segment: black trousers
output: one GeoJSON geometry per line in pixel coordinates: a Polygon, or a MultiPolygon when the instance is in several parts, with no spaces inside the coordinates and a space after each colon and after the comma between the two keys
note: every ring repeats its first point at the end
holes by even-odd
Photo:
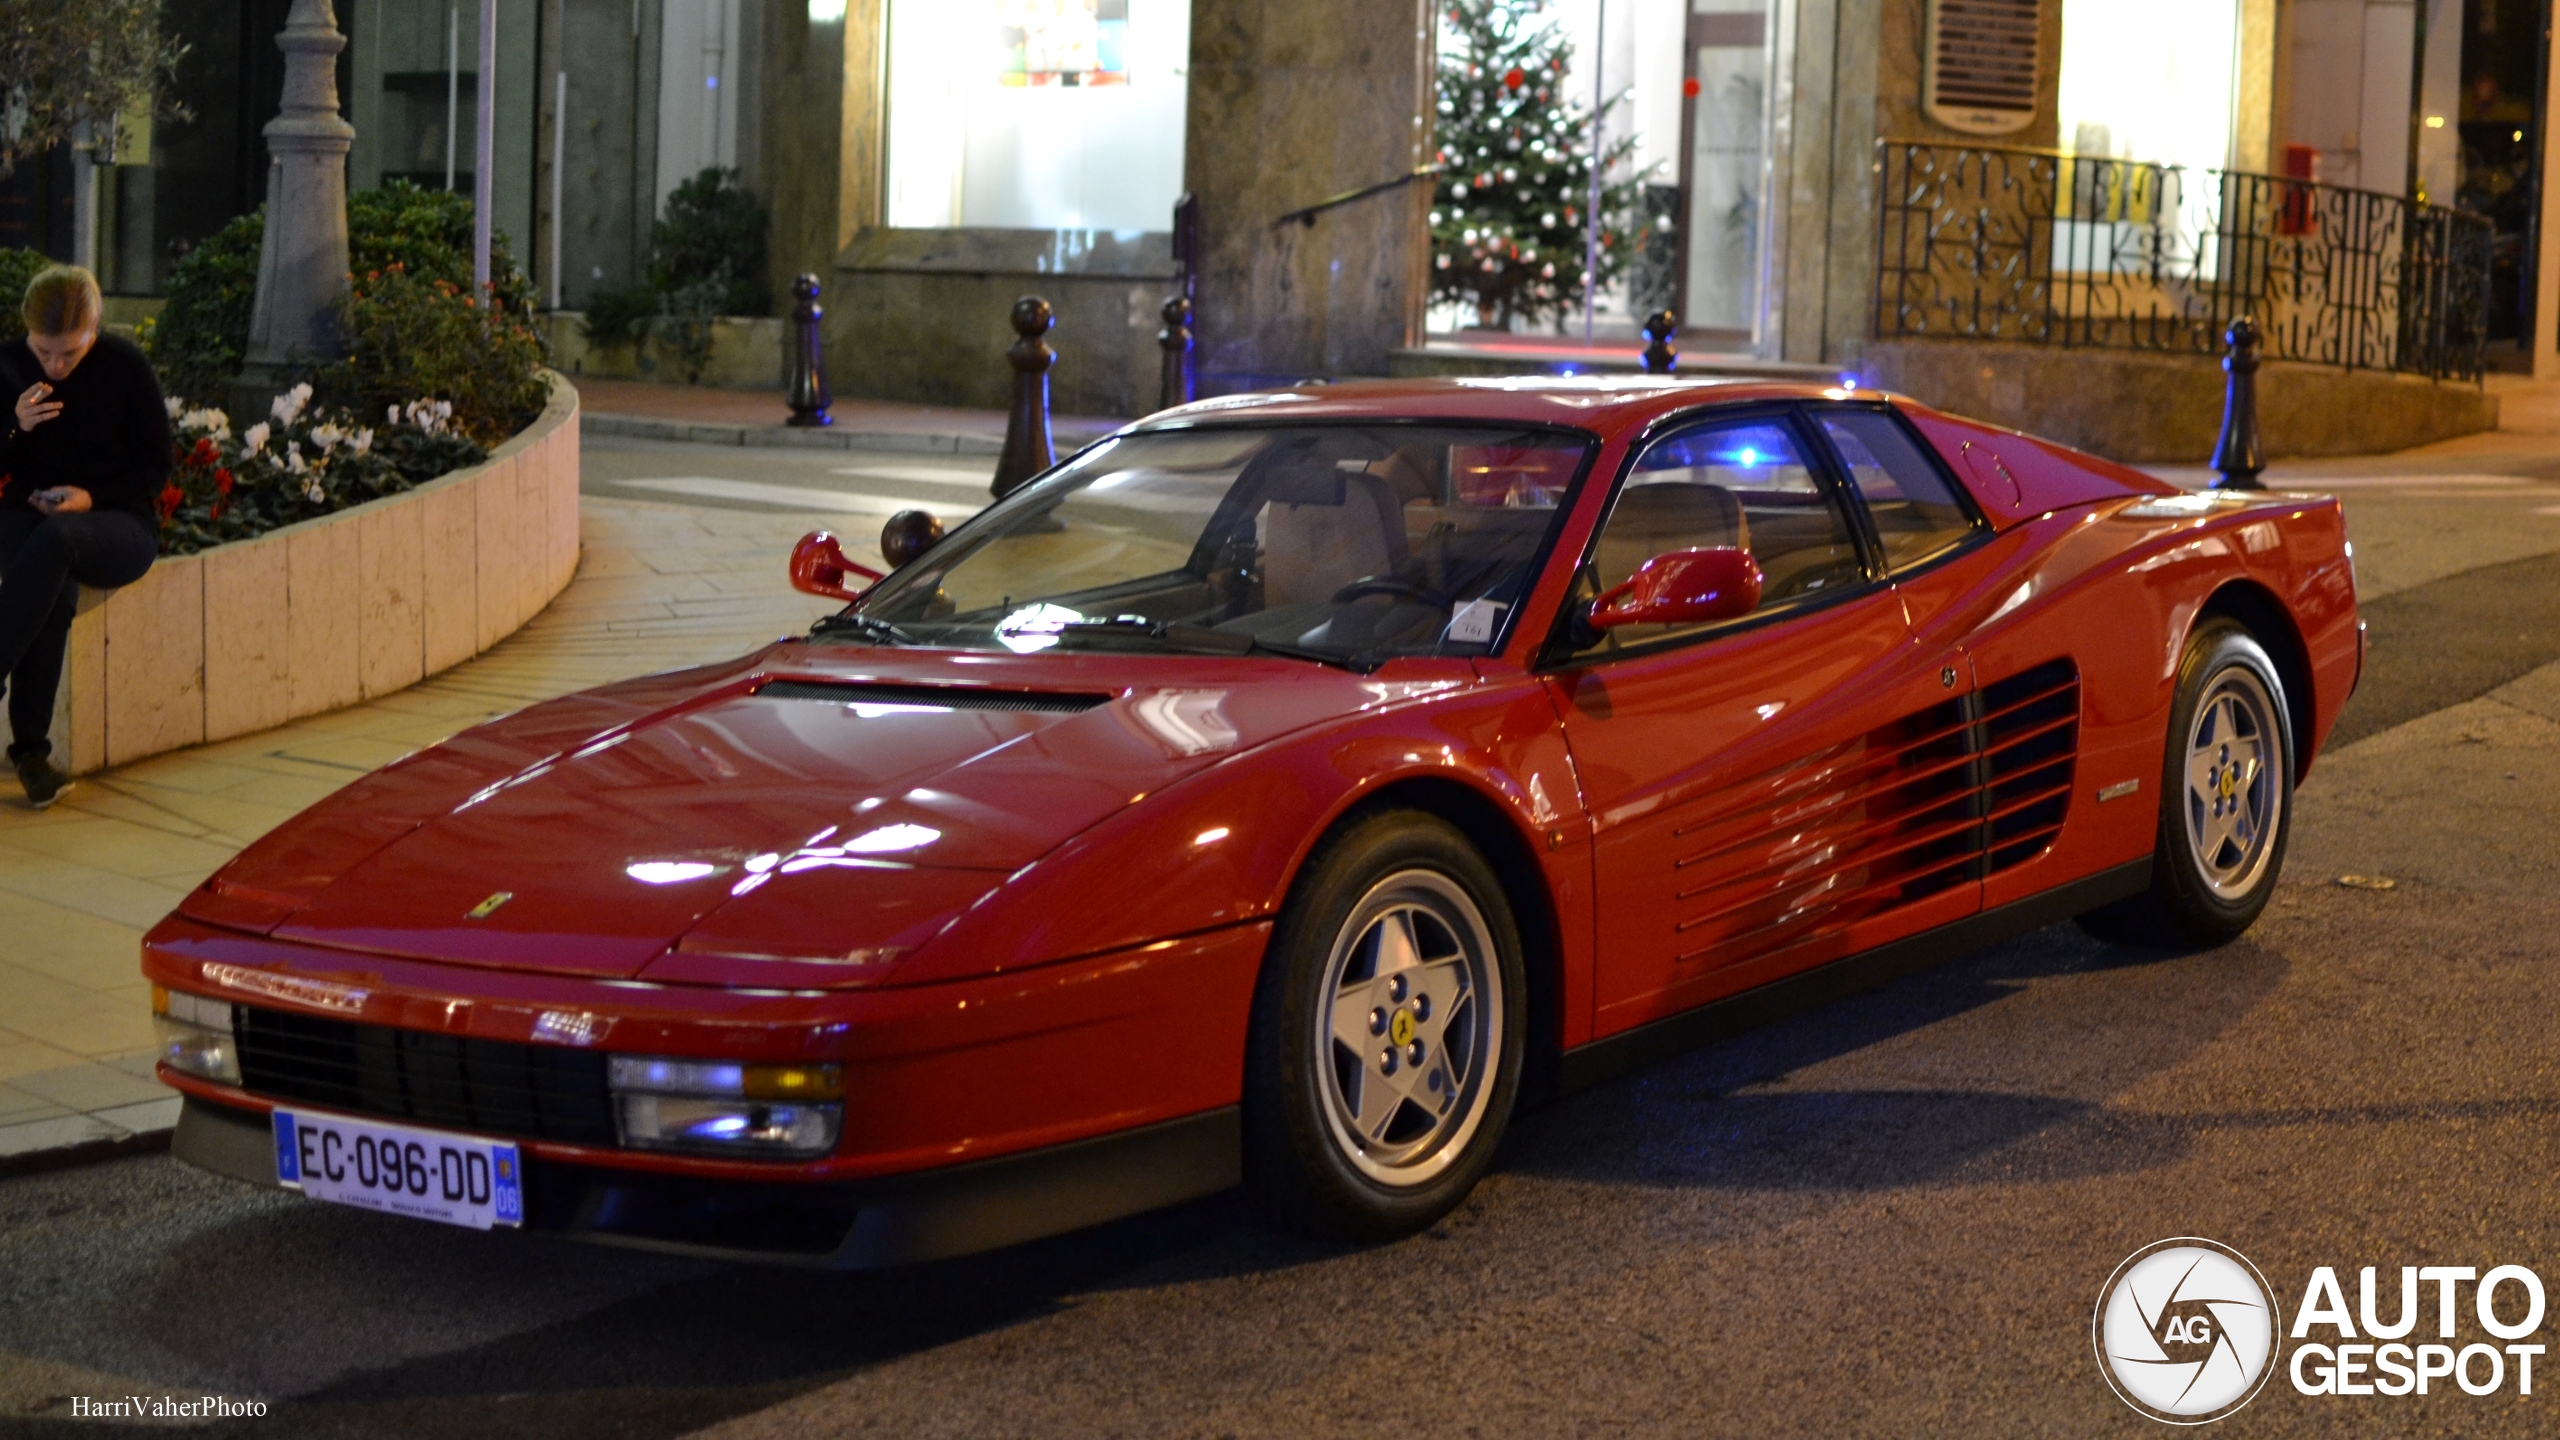
{"type": "Polygon", "coordinates": [[[48,517],[22,505],[0,509],[0,674],[5,674],[11,737],[8,758],[48,754],[50,728],[81,583],[108,589],[141,579],[158,555],[158,537],[142,519],[124,511],[92,511],[48,517]]]}

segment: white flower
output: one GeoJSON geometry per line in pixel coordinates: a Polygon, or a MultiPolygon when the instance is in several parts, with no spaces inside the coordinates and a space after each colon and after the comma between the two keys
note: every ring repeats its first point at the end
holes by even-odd
{"type": "Polygon", "coordinates": [[[285,467],[289,473],[300,475],[306,473],[308,468],[300,449],[299,444],[288,444],[285,462],[285,467]]]}
{"type": "Polygon", "coordinates": [[[288,391],[275,397],[271,404],[271,412],[277,423],[288,426],[294,423],[310,399],[313,392],[310,384],[306,382],[297,385],[288,391]]]}
{"type": "Polygon", "coordinates": [[[310,437],[324,456],[346,439],[346,432],[333,422],[316,426],[310,432],[310,437]]]}
{"type": "Polygon", "coordinates": [[[305,497],[311,502],[316,504],[325,502],[326,494],[319,480],[315,474],[309,481],[304,490],[305,497]]]}
{"type": "Polygon", "coordinates": [[[361,455],[368,454],[374,439],[374,431],[369,428],[360,428],[355,431],[348,443],[352,454],[361,455]]]}
{"type": "Polygon", "coordinates": [[[219,408],[207,407],[185,411],[178,416],[178,424],[181,430],[191,433],[208,435],[218,439],[228,439],[231,434],[227,413],[219,408]]]}
{"type": "Polygon", "coordinates": [[[165,397],[164,402],[168,415],[173,421],[179,419],[183,410],[183,401],[176,397],[165,397]]]}
{"type": "Polygon", "coordinates": [[[401,407],[395,403],[387,407],[386,424],[395,426],[401,421],[401,407]]]}
{"type": "Polygon", "coordinates": [[[249,427],[241,437],[245,452],[252,455],[263,453],[270,435],[270,426],[263,421],[249,427]]]}

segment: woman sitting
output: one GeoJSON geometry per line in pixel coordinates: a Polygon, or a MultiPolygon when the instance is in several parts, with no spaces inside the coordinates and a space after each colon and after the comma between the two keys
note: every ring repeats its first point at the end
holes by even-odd
{"type": "Polygon", "coordinates": [[[51,762],[48,736],[80,586],[119,587],[141,579],[158,554],[158,519],[153,505],[173,469],[170,422],[151,363],[133,341],[100,332],[103,308],[96,280],[86,269],[58,266],[41,271],[30,284],[23,302],[26,338],[0,346],[0,384],[17,399],[0,454],[0,655],[12,740],[7,752],[30,804],[47,807],[70,785],[69,777],[51,762]]]}

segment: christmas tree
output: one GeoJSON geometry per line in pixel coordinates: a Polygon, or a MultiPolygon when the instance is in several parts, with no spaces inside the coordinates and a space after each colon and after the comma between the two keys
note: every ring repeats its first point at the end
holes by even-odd
{"type": "MultiPolygon", "coordinates": [[[[1442,167],[1431,216],[1433,297],[1474,305],[1480,326],[1508,329],[1513,317],[1558,322],[1582,304],[1592,156],[1590,110],[1560,93],[1571,48],[1544,0],[1449,0],[1438,68],[1438,164],[1442,167]]],[[[1599,210],[1598,285],[1614,279],[1642,237],[1628,234],[1636,184],[1603,182],[1599,210]]],[[[1622,135],[1602,155],[1603,175],[1621,167],[1634,142],[1622,135]]]]}

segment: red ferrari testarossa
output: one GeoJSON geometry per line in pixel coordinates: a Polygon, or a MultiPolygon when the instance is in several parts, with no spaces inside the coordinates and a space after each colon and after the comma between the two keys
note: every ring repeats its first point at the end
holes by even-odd
{"type": "Polygon", "coordinates": [[[249,847],[146,938],[169,1082],[187,1095],[174,1153],[211,1170],[393,1213],[713,1253],[864,1266],[942,1256],[1057,1232],[1240,1184],[1277,1223],[1347,1237],[1403,1234],[1448,1211],[1484,1172],[1520,1099],[1590,1083],[1758,1020],[2056,920],[2209,945],[2248,927],[2276,884],[2296,784],[2359,676],[2362,637],[2341,510],[2322,497],[2180,491],[2111,463],[1884,395],[1799,385],[1642,379],[1353,383],[1203,401],[1128,426],[935,541],[907,516],[891,527],[899,568],[855,599],[831,538],[803,541],[794,576],[849,607],[735,663],[635,679],[525,709],[383,768],[249,847]]]}

